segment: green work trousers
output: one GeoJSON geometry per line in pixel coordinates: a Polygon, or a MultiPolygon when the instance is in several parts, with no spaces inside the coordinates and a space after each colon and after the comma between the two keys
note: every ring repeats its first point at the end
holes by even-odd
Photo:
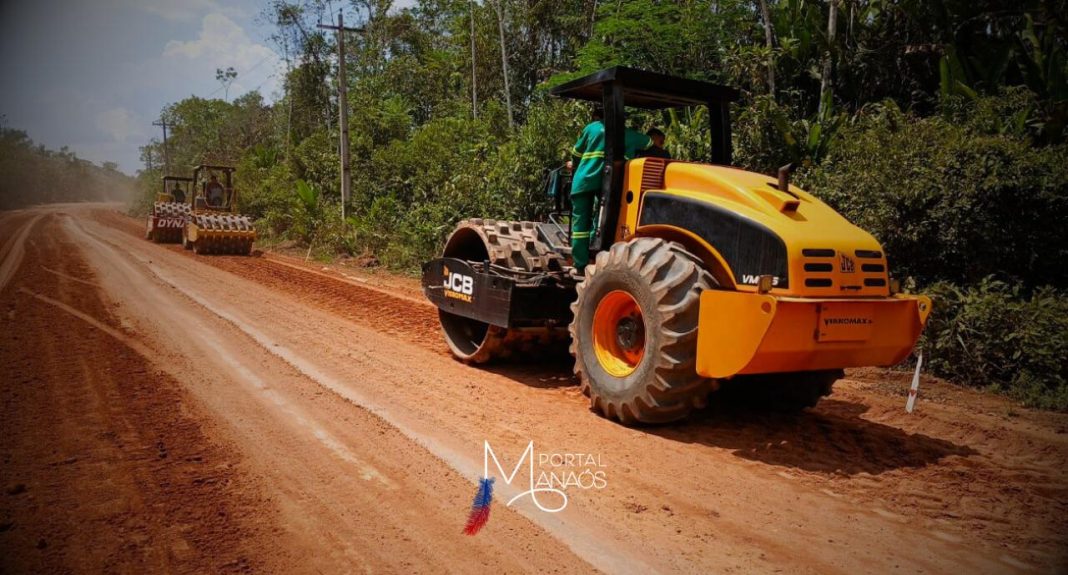
{"type": "Polygon", "coordinates": [[[573,262],[577,271],[581,273],[589,262],[589,246],[594,224],[594,217],[597,211],[598,196],[596,192],[590,191],[571,195],[571,245],[573,262]]]}

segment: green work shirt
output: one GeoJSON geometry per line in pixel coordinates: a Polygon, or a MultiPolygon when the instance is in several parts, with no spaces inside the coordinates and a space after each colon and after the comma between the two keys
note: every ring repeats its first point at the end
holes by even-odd
{"type": "MultiPolygon", "coordinates": [[[[571,151],[575,165],[571,191],[572,195],[601,191],[604,169],[605,146],[604,127],[603,121],[597,120],[586,126],[575,145],[571,151]]],[[[634,158],[638,151],[646,149],[652,144],[652,140],[646,135],[629,128],[625,132],[624,152],[626,160],[634,158]]]]}

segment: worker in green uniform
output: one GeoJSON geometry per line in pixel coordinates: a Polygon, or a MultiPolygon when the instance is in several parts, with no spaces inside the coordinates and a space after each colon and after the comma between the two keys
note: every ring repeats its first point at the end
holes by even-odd
{"type": "MultiPolygon", "coordinates": [[[[602,185],[605,166],[605,130],[603,120],[603,111],[600,106],[595,106],[592,115],[592,120],[585,128],[571,151],[573,161],[568,163],[569,168],[574,167],[570,197],[572,206],[571,219],[571,243],[573,263],[576,275],[582,275],[589,261],[589,245],[593,227],[593,220],[602,189],[602,185]]],[[[652,141],[650,137],[630,128],[626,128],[624,138],[624,155],[626,160],[634,158],[639,151],[650,147],[652,141]]]]}

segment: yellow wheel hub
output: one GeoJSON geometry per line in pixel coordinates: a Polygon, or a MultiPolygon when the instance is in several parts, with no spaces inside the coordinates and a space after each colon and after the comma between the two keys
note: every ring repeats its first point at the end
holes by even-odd
{"type": "Polygon", "coordinates": [[[593,346],[599,363],[606,372],[615,377],[625,377],[631,374],[641,362],[645,348],[645,328],[642,312],[636,300],[626,291],[616,290],[605,295],[598,304],[593,317],[593,346]]]}

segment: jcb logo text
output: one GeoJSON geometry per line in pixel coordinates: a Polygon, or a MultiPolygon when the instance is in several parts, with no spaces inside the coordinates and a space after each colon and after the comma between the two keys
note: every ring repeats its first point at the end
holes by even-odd
{"type": "Polygon", "coordinates": [[[443,271],[444,278],[443,285],[446,297],[450,297],[470,303],[473,292],[473,278],[470,276],[449,271],[447,267],[443,271]]]}

